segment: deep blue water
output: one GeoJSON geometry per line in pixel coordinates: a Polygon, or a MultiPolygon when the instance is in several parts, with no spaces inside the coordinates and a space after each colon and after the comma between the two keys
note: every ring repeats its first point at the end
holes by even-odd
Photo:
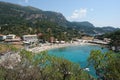
{"type": "MultiPolygon", "coordinates": [[[[84,68],[87,66],[87,60],[90,54],[91,50],[101,50],[102,52],[106,52],[109,50],[107,48],[103,48],[102,50],[102,47],[98,45],[82,45],[78,46],[74,46],[62,48],[49,50],[48,53],[48,54],[53,55],[58,57],[62,57],[72,62],[80,64],[81,67],[84,68]]],[[[91,66],[87,67],[90,69],[89,73],[94,76],[96,76],[95,73],[95,71],[93,67],[91,66]]]]}

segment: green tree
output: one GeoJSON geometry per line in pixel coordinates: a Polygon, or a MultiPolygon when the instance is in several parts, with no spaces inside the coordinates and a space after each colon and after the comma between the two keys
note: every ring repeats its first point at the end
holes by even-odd
{"type": "Polygon", "coordinates": [[[3,73],[1,74],[0,75],[0,80],[9,80],[7,79],[12,80],[96,80],[86,72],[82,70],[78,64],[75,64],[69,61],[62,58],[60,58],[53,56],[48,55],[46,52],[41,52],[43,53],[33,55],[33,53],[32,53],[24,50],[20,52],[21,58],[22,59],[20,63],[12,69],[8,69],[1,66],[0,69],[0,73],[3,73]]]}
{"type": "Polygon", "coordinates": [[[93,65],[96,71],[96,75],[98,75],[98,78],[104,80],[119,80],[120,78],[120,67],[119,69],[120,65],[120,61],[119,63],[120,59],[120,54],[118,54],[111,52],[102,53],[101,51],[97,50],[95,51],[91,51],[91,53],[89,59],[88,58],[89,64],[93,65]]]}

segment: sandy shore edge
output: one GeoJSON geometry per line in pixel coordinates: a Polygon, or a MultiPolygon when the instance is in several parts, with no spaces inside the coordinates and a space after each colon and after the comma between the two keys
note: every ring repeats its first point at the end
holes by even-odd
{"type": "Polygon", "coordinates": [[[53,49],[66,47],[73,46],[86,45],[96,45],[91,43],[86,43],[74,42],[75,43],[71,43],[57,44],[46,44],[32,48],[31,48],[25,50],[30,51],[34,53],[40,53],[40,52],[53,49]]]}

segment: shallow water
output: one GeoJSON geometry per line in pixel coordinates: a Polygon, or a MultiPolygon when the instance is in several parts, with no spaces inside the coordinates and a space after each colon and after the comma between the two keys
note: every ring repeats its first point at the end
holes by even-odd
{"type": "MultiPolygon", "coordinates": [[[[87,66],[87,60],[90,54],[91,50],[101,50],[102,52],[106,52],[109,50],[107,48],[103,48],[102,50],[102,47],[98,45],[82,45],[78,46],[74,46],[62,48],[49,50],[48,53],[48,54],[53,55],[58,57],[62,57],[70,61],[80,64],[81,67],[84,68],[87,66]]],[[[89,73],[94,76],[96,76],[95,73],[95,71],[93,67],[91,66],[87,67],[90,69],[89,73]]]]}

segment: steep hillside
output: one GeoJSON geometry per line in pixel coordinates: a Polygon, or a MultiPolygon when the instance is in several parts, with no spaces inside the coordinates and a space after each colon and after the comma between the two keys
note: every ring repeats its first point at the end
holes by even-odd
{"type": "Polygon", "coordinates": [[[39,9],[29,6],[22,6],[18,5],[5,2],[0,2],[0,24],[8,23],[6,24],[15,23],[13,24],[19,23],[19,20],[24,21],[28,21],[34,23],[37,21],[35,20],[44,21],[44,20],[57,23],[61,25],[64,25],[67,21],[64,16],[60,13],[49,11],[43,11],[39,9]],[[15,19],[13,18],[17,18],[17,20],[15,19]]]}
{"type": "MultiPolygon", "coordinates": [[[[40,29],[42,25],[42,29],[43,29],[43,26],[48,27],[48,22],[49,23],[55,24],[58,28],[59,25],[59,28],[64,29],[62,28],[60,27],[69,28],[72,30],[74,30],[74,29],[79,32],[79,31],[82,32],[89,34],[102,34],[106,32],[110,32],[116,30],[115,28],[109,27],[104,28],[104,27],[102,28],[96,27],[91,23],[86,21],[84,22],[70,22],[66,20],[64,16],[60,13],[49,11],[44,11],[37,8],[36,8],[29,6],[23,6],[15,4],[4,2],[0,2],[0,26],[2,27],[6,26],[11,27],[15,26],[13,27],[20,26],[18,27],[23,26],[32,27],[36,28],[34,27],[40,27],[40,29]],[[44,23],[44,25],[43,25],[40,24],[44,23]],[[47,26],[45,26],[46,24],[47,26]]],[[[52,29],[56,30],[56,27],[52,27],[52,29]]],[[[11,31],[6,32],[8,33],[11,31]]],[[[62,30],[64,31],[66,30],[62,30]]]]}

